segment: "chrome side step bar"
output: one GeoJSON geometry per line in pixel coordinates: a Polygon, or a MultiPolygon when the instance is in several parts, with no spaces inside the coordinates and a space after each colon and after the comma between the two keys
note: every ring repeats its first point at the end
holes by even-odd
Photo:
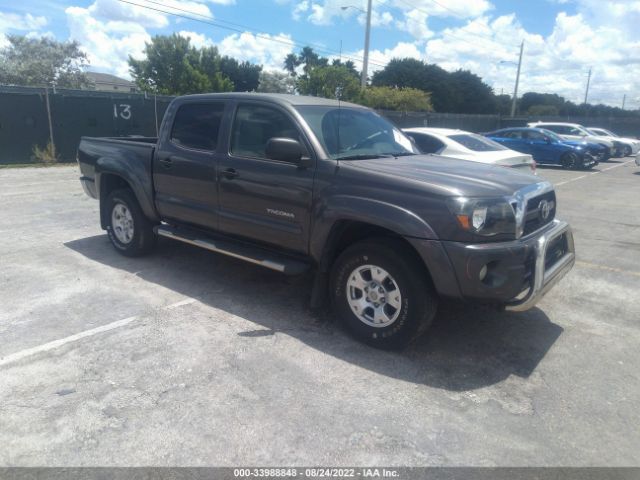
{"type": "Polygon", "coordinates": [[[206,236],[198,231],[184,228],[177,228],[166,225],[154,226],[154,232],[159,236],[169,238],[203,248],[218,253],[229,256],[280,272],[286,275],[298,275],[307,271],[311,267],[308,263],[281,255],[262,248],[206,236]]]}

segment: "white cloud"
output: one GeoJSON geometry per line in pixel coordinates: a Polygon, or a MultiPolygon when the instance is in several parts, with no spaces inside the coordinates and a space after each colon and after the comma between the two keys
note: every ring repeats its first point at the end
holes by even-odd
{"type": "MultiPolygon", "coordinates": [[[[114,20],[103,21],[94,17],[95,10],[90,8],[70,7],[65,10],[71,39],[77,40],[81,45],[83,50],[87,53],[90,64],[93,69],[113,73],[121,77],[129,78],[129,68],[127,60],[129,55],[139,59],[142,55],[145,43],[149,41],[150,37],[143,25],[137,22],[122,21],[117,14],[114,20]]],[[[146,21],[153,23],[158,19],[147,18],[146,21]]]]}
{"type": "Polygon", "coordinates": [[[181,31],[177,33],[183,37],[190,39],[191,45],[195,46],[196,48],[200,48],[213,46],[213,41],[204,35],[196,32],[188,31],[181,31]]]}
{"type": "Polygon", "coordinates": [[[295,49],[290,35],[282,33],[275,35],[260,34],[259,36],[249,32],[245,32],[240,34],[233,34],[226,37],[216,45],[222,55],[227,55],[243,61],[248,61],[261,64],[268,70],[282,70],[285,57],[295,49]]]}
{"type": "Polygon", "coordinates": [[[38,36],[41,29],[45,27],[48,23],[47,19],[43,16],[34,16],[29,13],[23,15],[11,13],[0,12],[0,48],[3,48],[8,45],[8,41],[5,35],[14,32],[22,33],[27,31],[30,36],[38,36]]]}

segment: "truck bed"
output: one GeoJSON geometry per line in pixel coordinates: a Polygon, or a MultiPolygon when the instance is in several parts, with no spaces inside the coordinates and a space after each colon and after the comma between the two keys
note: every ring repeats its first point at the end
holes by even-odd
{"type": "Polygon", "coordinates": [[[82,137],[79,147],[77,159],[81,173],[81,182],[86,193],[93,198],[98,198],[100,177],[103,174],[116,174],[125,171],[129,180],[135,179],[135,185],[131,185],[137,193],[145,196],[140,203],[146,203],[147,208],[153,205],[152,165],[157,141],[156,137],[82,137]]]}

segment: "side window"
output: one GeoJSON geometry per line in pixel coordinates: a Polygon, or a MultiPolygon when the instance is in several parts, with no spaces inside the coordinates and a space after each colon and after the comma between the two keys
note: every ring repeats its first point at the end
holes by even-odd
{"type": "Polygon", "coordinates": [[[423,153],[428,154],[433,154],[438,152],[445,146],[442,142],[436,138],[429,135],[422,134],[410,133],[410,134],[415,141],[422,154],[423,153]]]}
{"type": "Polygon", "coordinates": [[[240,105],[237,110],[233,126],[231,148],[231,153],[235,155],[266,159],[265,150],[267,144],[270,139],[276,137],[294,138],[302,143],[302,140],[294,123],[289,117],[282,112],[274,108],[255,105],[240,105]]]}
{"type": "Polygon", "coordinates": [[[509,131],[511,132],[506,132],[501,136],[505,138],[518,139],[523,138],[524,134],[520,131],[509,131]]]}
{"type": "Polygon", "coordinates": [[[527,133],[527,137],[529,140],[538,141],[544,141],[545,139],[544,134],[543,136],[540,132],[532,131],[528,131],[527,133]]]}
{"type": "Polygon", "coordinates": [[[582,131],[575,128],[570,128],[569,130],[569,134],[573,135],[582,136],[583,134],[583,132],[582,131]]]}
{"type": "Polygon", "coordinates": [[[559,134],[566,134],[566,132],[562,126],[552,125],[545,125],[540,128],[543,128],[552,131],[559,134]]]}
{"type": "Polygon", "coordinates": [[[225,107],[224,103],[204,103],[200,104],[194,103],[182,105],[177,112],[174,121],[171,134],[171,141],[177,145],[184,147],[202,150],[214,151],[216,149],[219,131],[225,107]]]}

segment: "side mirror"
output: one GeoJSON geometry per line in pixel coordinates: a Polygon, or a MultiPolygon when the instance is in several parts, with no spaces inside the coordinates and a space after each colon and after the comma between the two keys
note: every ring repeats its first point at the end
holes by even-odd
{"type": "Polygon", "coordinates": [[[265,152],[267,158],[296,164],[303,166],[309,166],[303,157],[306,153],[305,150],[299,141],[291,138],[279,137],[270,138],[266,145],[265,152]]]}

